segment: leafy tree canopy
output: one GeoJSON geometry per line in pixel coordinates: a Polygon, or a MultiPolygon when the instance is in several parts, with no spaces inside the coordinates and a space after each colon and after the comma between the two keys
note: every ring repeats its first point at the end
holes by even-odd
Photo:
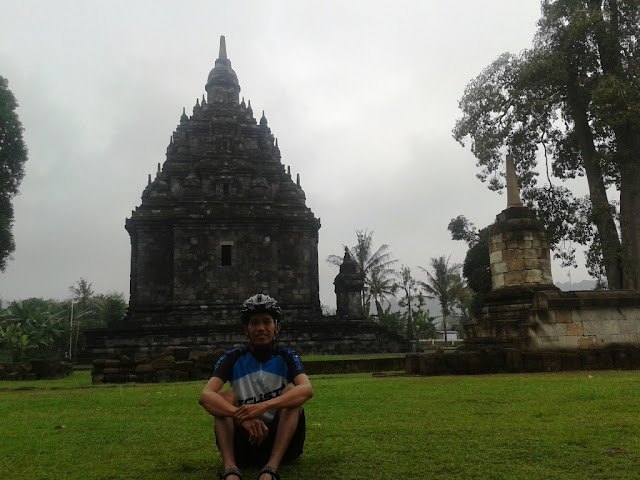
{"type": "Polygon", "coordinates": [[[440,304],[441,310],[445,342],[447,339],[447,319],[451,314],[453,310],[467,294],[465,287],[459,272],[461,266],[458,264],[450,264],[449,259],[443,256],[436,258],[431,258],[429,269],[421,267],[419,268],[427,274],[427,282],[420,282],[426,294],[426,298],[432,298],[437,299],[440,304]]]}
{"type": "Polygon", "coordinates": [[[18,106],[16,99],[8,87],[8,81],[0,75],[0,271],[4,271],[11,254],[15,249],[15,244],[12,233],[14,215],[12,201],[13,197],[18,193],[18,189],[24,175],[24,165],[27,160],[27,149],[22,137],[23,129],[22,125],[15,110],[18,106]]]}
{"type": "Polygon", "coordinates": [[[497,191],[504,186],[503,159],[506,153],[513,153],[524,202],[538,211],[539,216],[546,224],[552,244],[557,248],[556,254],[568,264],[576,262],[573,249],[557,249],[564,244],[573,242],[588,246],[587,266],[594,277],[605,273],[611,288],[638,288],[640,281],[640,64],[637,50],[640,25],[640,0],[542,0],[542,14],[532,48],[518,54],[504,53],[469,83],[459,104],[462,114],[453,131],[454,137],[464,146],[468,141],[480,169],[478,177],[497,191]],[[586,178],[589,194],[585,197],[576,197],[562,182],[575,178],[586,178]],[[607,196],[609,187],[620,193],[617,200],[611,202],[607,196]]]}
{"type": "Polygon", "coordinates": [[[478,231],[472,222],[465,217],[461,215],[450,221],[448,228],[454,240],[464,240],[469,246],[462,268],[462,272],[473,295],[463,301],[463,303],[471,317],[479,318],[486,301],[487,295],[491,292],[492,284],[490,265],[488,234],[488,226],[478,231]]]}

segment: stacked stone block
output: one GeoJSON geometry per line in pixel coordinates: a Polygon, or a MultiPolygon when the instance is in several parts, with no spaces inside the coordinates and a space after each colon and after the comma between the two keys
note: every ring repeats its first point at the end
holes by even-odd
{"type": "Polygon", "coordinates": [[[413,375],[462,375],[504,373],[522,373],[617,369],[619,370],[640,369],[640,346],[613,346],[601,349],[586,349],[571,351],[525,351],[510,348],[500,349],[495,348],[476,350],[440,351],[407,355],[405,362],[405,373],[413,375]]]}
{"type": "Polygon", "coordinates": [[[527,208],[523,207],[511,207],[499,214],[496,223],[491,227],[489,235],[490,262],[492,278],[492,289],[497,290],[510,287],[530,287],[537,288],[541,285],[553,285],[549,246],[544,229],[527,208]]]}
{"type": "Polygon", "coordinates": [[[592,350],[610,347],[619,347],[640,345],[640,292],[630,291],[613,291],[539,292],[532,303],[528,335],[530,348],[538,350],[592,350]]]}
{"type": "Polygon", "coordinates": [[[160,355],[154,358],[148,355],[144,355],[134,358],[124,355],[117,359],[97,359],[93,361],[92,378],[92,383],[96,384],[103,383],[148,383],[171,382],[198,380],[208,380],[211,376],[217,362],[224,353],[224,350],[210,351],[203,351],[193,350],[188,347],[169,347],[160,355]]]}

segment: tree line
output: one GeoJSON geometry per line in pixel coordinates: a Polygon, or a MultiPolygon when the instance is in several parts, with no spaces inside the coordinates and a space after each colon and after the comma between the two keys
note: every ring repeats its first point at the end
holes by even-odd
{"type": "Polygon", "coordinates": [[[82,344],[82,332],[87,329],[113,326],[123,319],[126,313],[127,305],[122,293],[95,294],[89,281],[82,278],[69,287],[71,298],[67,300],[58,300],[34,298],[11,302],[5,306],[0,306],[0,361],[16,364],[35,358],[44,358],[54,360],[73,360],[78,349],[82,344]]]}

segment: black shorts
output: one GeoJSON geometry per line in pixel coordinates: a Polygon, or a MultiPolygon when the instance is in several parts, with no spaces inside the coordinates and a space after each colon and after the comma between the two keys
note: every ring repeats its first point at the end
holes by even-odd
{"type": "MultiPolygon", "coordinates": [[[[239,466],[254,466],[263,467],[267,462],[271,453],[277,432],[279,419],[279,412],[277,412],[272,422],[266,424],[269,430],[266,438],[261,445],[257,446],[249,444],[249,433],[244,429],[238,426],[235,430],[234,441],[234,449],[236,461],[239,466]]],[[[302,409],[299,418],[297,427],[283,458],[283,463],[291,461],[299,457],[302,453],[306,435],[306,423],[304,409],[302,409]]]]}

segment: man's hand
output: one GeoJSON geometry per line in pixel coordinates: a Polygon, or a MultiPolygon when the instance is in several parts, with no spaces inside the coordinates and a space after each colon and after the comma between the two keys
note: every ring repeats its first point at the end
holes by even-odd
{"type": "Polygon", "coordinates": [[[244,405],[238,409],[234,415],[234,419],[238,424],[242,424],[244,421],[257,418],[264,414],[267,410],[266,404],[262,403],[257,403],[259,404],[244,405]]]}
{"type": "Polygon", "coordinates": [[[268,428],[262,420],[256,419],[250,419],[242,422],[239,422],[242,428],[244,428],[249,434],[249,442],[251,445],[258,446],[266,439],[268,432],[268,428]]]}

